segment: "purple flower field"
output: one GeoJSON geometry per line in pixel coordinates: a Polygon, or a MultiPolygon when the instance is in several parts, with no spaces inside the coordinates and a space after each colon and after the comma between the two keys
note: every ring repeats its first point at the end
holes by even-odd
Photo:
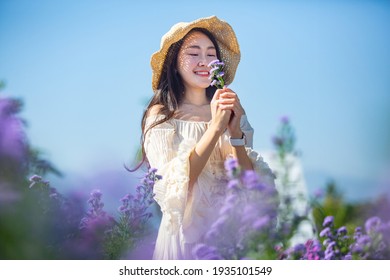
{"type": "MultiPolygon", "coordinates": [[[[89,199],[85,201],[76,196],[60,194],[45,178],[48,174],[61,174],[50,162],[44,159],[29,143],[25,130],[25,122],[18,116],[22,109],[22,102],[16,99],[0,97],[0,259],[109,259],[150,258],[153,247],[152,216],[160,217],[153,196],[153,186],[160,177],[157,170],[152,168],[147,170],[137,186],[129,186],[129,192],[118,198],[118,210],[114,213],[108,213],[104,205],[105,194],[96,189],[91,192],[89,199]]],[[[325,260],[390,259],[390,222],[388,218],[389,203],[385,198],[379,202],[369,202],[361,204],[354,204],[343,201],[332,184],[312,198],[305,198],[308,205],[304,212],[297,212],[292,203],[298,198],[293,196],[294,182],[289,181],[288,155],[296,154],[295,147],[296,139],[289,117],[283,117],[276,135],[272,139],[282,170],[277,174],[288,191],[283,191],[265,183],[257,172],[250,171],[242,172],[236,160],[230,158],[224,163],[228,180],[226,197],[218,217],[208,231],[203,242],[193,250],[195,259],[280,259],[325,260]],[[294,242],[300,223],[310,222],[313,237],[301,242],[294,242]]]]}

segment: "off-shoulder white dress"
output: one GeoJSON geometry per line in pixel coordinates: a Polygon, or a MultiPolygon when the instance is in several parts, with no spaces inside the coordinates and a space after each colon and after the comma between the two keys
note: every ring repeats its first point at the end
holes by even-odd
{"type": "MultiPolygon", "coordinates": [[[[208,127],[208,122],[189,121],[176,119],[172,119],[154,127],[145,136],[145,152],[151,166],[158,169],[157,174],[162,175],[162,179],[156,182],[154,189],[155,199],[161,208],[162,218],[153,255],[153,259],[193,259],[192,250],[196,244],[201,243],[205,233],[217,216],[226,192],[227,179],[224,168],[224,162],[232,153],[232,148],[229,143],[229,135],[227,130],[219,139],[205,167],[199,176],[190,193],[188,189],[189,175],[189,155],[208,127]]],[[[262,179],[273,185],[274,176],[272,172],[259,154],[252,149],[253,137],[253,129],[244,114],[241,119],[241,130],[245,133],[247,141],[246,150],[255,167],[256,171],[260,173],[262,179]]],[[[146,129],[157,120],[163,119],[162,115],[150,116],[146,119],[146,129]]]]}

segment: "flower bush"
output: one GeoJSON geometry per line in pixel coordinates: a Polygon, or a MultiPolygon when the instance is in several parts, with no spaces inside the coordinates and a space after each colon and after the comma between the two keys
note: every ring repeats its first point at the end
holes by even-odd
{"type": "Polygon", "coordinates": [[[275,232],[278,203],[276,189],[272,186],[265,185],[261,182],[258,174],[254,171],[249,171],[241,172],[238,163],[236,159],[230,158],[225,163],[225,168],[231,179],[227,185],[228,193],[222,206],[219,213],[219,217],[212,225],[205,237],[205,242],[195,247],[193,253],[197,259],[241,259],[246,257],[249,252],[254,251],[269,254],[275,252],[270,247],[270,243],[266,242],[257,244],[254,250],[252,242],[255,240],[264,239],[267,235],[275,232]]]}
{"type": "Polygon", "coordinates": [[[224,165],[230,180],[227,186],[229,193],[220,211],[220,215],[205,236],[205,242],[196,246],[193,251],[195,258],[200,259],[270,259],[341,260],[364,259],[390,259],[390,222],[384,222],[378,217],[370,217],[365,224],[365,231],[360,227],[356,227],[353,235],[348,235],[348,231],[346,226],[335,227],[334,216],[325,216],[320,228],[316,228],[317,221],[312,221],[310,211],[315,206],[317,211],[325,211],[318,200],[308,201],[305,211],[298,211],[294,207],[294,201],[303,199],[294,188],[296,183],[291,180],[290,172],[293,168],[294,161],[290,161],[290,154],[300,154],[295,151],[295,138],[294,131],[288,118],[283,116],[277,135],[273,137],[279,168],[279,181],[282,185],[279,192],[270,186],[263,185],[257,174],[253,172],[242,172],[236,160],[228,159],[224,165]],[[318,234],[312,238],[307,239],[304,243],[292,244],[293,239],[301,223],[306,221],[311,222],[312,231],[318,234]]]}
{"type": "Polygon", "coordinates": [[[141,184],[137,186],[135,195],[127,194],[121,199],[122,204],[118,210],[120,214],[119,218],[106,234],[105,239],[105,250],[106,258],[113,259],[121,258],[125,253],[133,249],[138,241],[146,232],[147,223],[152,216],[150,208],[154,203],[152,190],[156,181],[161,179],[161,176],[156,174],[157,169],[151,168],[145,175],[141,182],[141,184]]]}
{"type": "Polygon", "coordinates": [[[373,260],[390,259],[390,221],[386,223],[377,217],[371,217],[366,221],[364,231],[361,226],[355,228],[353,235],[348,235],[348,231],[346,227],[342,226],[336,229],[333,222],[334,216],[328,216],[324,219],[323,228],[319,235],[319,239],[309,240],[304,244],[299,244],[285,251],[281,256],[282,259],[296,259],[317,260],[321,259],[328,260],[375,259],[373,260]]]}
{"type": "Polygon", "coordinates": [[[59,193],[43,176],[50,173],[57,175],[62,175],[50,162],[42,158],[40,153],[31,147],[24,132],[25,122],[18,116],[22,107],[22,102],[17,99],[0,97],[0,259],[119,259],[124,257],[131,251],[147,232],[153,201],[152,189],[155,181],[161,178],[155,169],[150,169],[141,180],[140,184],[121,199],[117,215],[111,215],[104,211],[103,194],[98,190],[92,191],[87,203],[90,207],[85,211],[84,203],[79,196],[70,195],[66,196],[59,193]]]}

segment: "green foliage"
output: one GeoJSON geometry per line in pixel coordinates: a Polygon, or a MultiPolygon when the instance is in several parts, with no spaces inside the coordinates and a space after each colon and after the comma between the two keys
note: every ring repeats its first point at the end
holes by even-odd
{"type": "Polygon", "coordinates": [[[113,260],[121,258],[125,252],[128,252],[135,245],[135,241],[129,225],[124,217],[120,217],[119,221],[113,228],[113,229],[106,233],[104,241],[104,250],[105,258],[113,260]]]}
{"type": "Polygon", "coordinates": [[[326,185],[325,190],[325,194],[323,198],[312,202],[312,215],[313,215],[317,232],[321,229],[323,219],[328,216],[333,216],[334,218],[335,227],[346,226],[348,230],[352,230],[358,226],[362,225],[370,217],[375,216],[379,216],[383,219],[386,220],[390,217],[384,213],[386,209],[390,209],[390,203],[387,195],[379,196],[375,201],[349,202],[344,199],[339,186],[333,181],[329,181],[326,185]]]}
{"type": "Polygon", "coordinates": [[[28,161],[27,159],[29,174],[34,174],[39,175],[43,177],[45,177],[51,174],[56,176],[61,177],[63,176],[62,172],[56,167],[49,160],[45,159],[44,154],[41,150],[38,149],[33,147],[29,147],[28,154],[28,161]]]}

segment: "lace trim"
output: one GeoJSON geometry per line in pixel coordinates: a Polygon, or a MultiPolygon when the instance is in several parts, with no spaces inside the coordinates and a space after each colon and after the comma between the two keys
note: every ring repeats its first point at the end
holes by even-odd
{"type": "Polygon", "coordinates": [[[166,230],[172,234],[177,233],[181,227],[187,199],[189,178],[189,157],[196,143],[194,140],[187,140],[180,143],[177,155],[169,164],[163,175],[163,179],[156,183],[155,188],[160,188],[165,189],[165,193],[159,194],[163,196],[160,202],[161,209],[168,221],[166,230]]]}

